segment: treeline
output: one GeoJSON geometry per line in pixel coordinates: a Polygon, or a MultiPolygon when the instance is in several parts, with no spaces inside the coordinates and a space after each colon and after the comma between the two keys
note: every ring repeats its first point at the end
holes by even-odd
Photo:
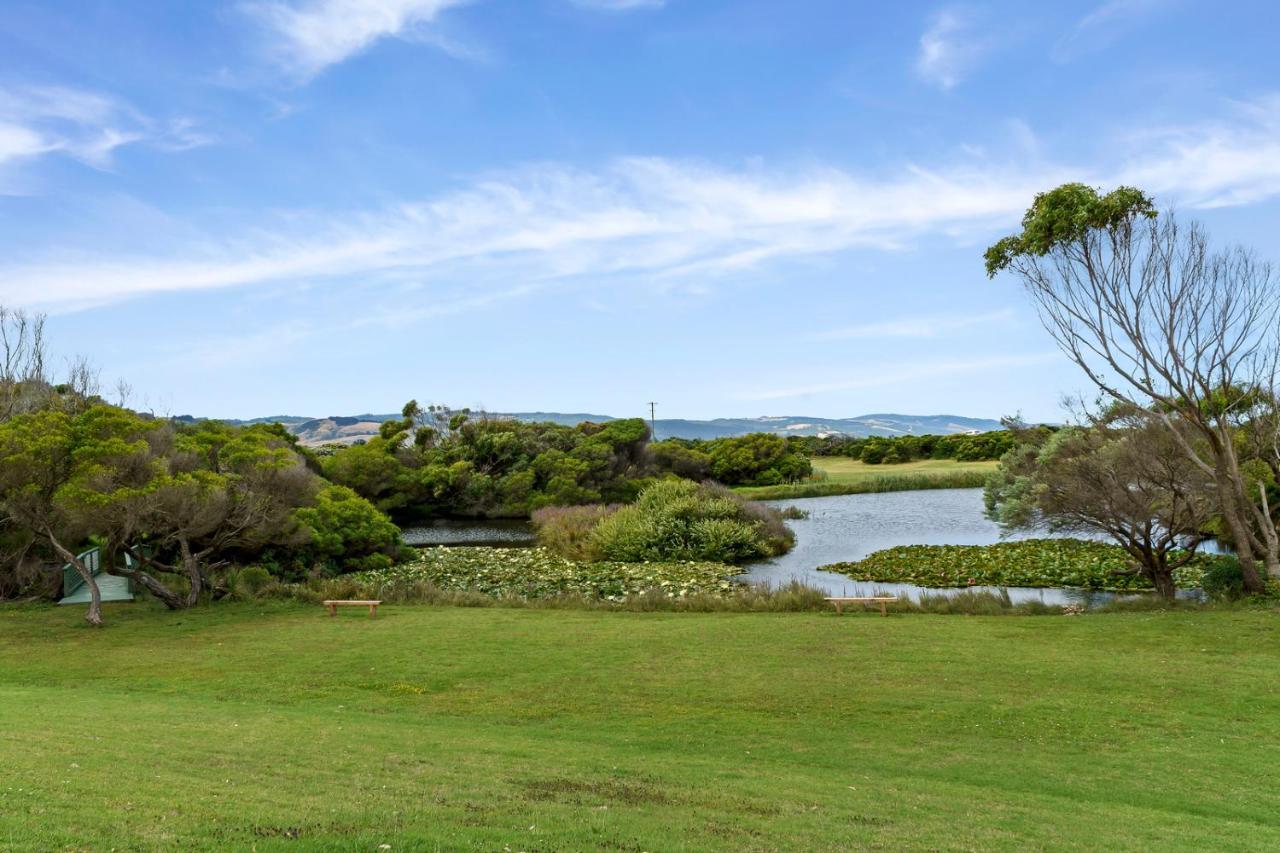
{"type": "Polygon", "coordinates": [[[400,547],[399,529],[381,512],[350,489],[323,479],[293,443],[293,437],[276,424],[235,428],[215,421],[188,426],[154,418],[89,398],[53,394],[50,400],[63,403],[10,415],[0,423],[0,504],[5,512],[0,530],[0,592],[10,596],[35,593],[56,594],[49,586],[58,577],[48,566],[69,564],[78,572],[91,594],[88,622],[101,623],[98,583],[79,554],[87,545],[100,547],[102,568],[133,582],[172,609],[186,608],[223,591],[221,570],[229,565],[253,562],[270,568],[277,576],[296,579],[313,570],[342,571],[388,567],[400,547]]]}
{"type": "Polygon", "coordinates": [[[363,444],[325,447],[315,451],[324,476],[333,482],[346,485],[401,522],[410,522],[434,516],[525,517],[546,506],[629,503],[651,482],[670,476],[699,481],[714,480],[725,485],[766,485],[806,478],[812,471],[808,457],[780,437],[759,434],[708,441],[669,440],[650,444],[648,426],[639,418],[571,426],[500,419],[437,407],[422,407],[413,400],[402,409],[402,417],[382,424],[379,435],[363,444]]]}
{"type": "Polygon", "coordinates": [[[876,436],[861,438],[842,436],[802,437],[789,439],[797,444],[797,451],[813,456],[844,457],[861,461],[867,464],[895,464],[921,460],[985,461],[998,459],[1015,446],[1016,440],[1010,430],[999,430],[972,435],[907,435],[891,437],[876,436]]]}
{"type": "Polygon", "coordinates": [[[731,486],[766,486],[799,481],[812,476],[812,465],[805,449],[793,436],[785,438],[764,433],[754,433],[749,435],[708,440],[670,439],[652,444],[653,457],[660,468],[681,477],[698,480],[710,479],[731,486]]]}

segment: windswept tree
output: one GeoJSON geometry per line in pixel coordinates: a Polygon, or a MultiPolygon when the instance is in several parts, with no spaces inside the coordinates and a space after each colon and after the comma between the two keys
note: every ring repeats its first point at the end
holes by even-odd
{"type": "Polygon", "coordinates": [[[1142,413],[1115,406],[1089,426],[1069,427],[1057,431],[1019,430],[1016,434],[1024,440],[1002,458],[999,470],[986,485],[985,498],[988,516],[1007,528],[1043,528],[1056,532],[1106,534],[1131,556],[1133,571],[1145,577],[1164,598],[1175,597],[1174,571],[1191,561],[1213,514],[1212,480],[1189,459],[1181,443],[1196,440],[1184,424],[1177,427],[1188,432],[1180,441],[1165,424],[1142,413]]]}
{"type": "MultiPolygon", "coordinates": [[[[305,550],[317,535],[298,515],[299,510],[314,506],[323,481],[308,469],[287,438],[268,425],[236,428],[212,421],[175,430],[170,424],[156,425],[132,465],[116,459],[82,487],[76,496],[84,514],[95,521],[99,535],[108,542],[108,571],[131,578],[172,609],[192,608],[213,585],[210,572],[224,564],[229,554],[271,547],[287,550],[305,550]]],[[[360,501],[369,512],[377,511],[360,501]]]]}
{"type": "Polygon", "coordinates": [[[90,603],[85,618],[92,625],[102,625],[100,591],[91,571],[76,554],[79,544],[95,531],[81,510],[79,484],[102,473],[102,455],[109,444],[118,450],[129,441],[129,436],[113,434],[86,424],[84,415],[74,416],[62,411],[46,409],[17,415],[0,422],[0,506],[11,523],[24,527],[59,560],[71,565],[83,580],[90,594],[90,603]]]}
{"type": "Polygon", "coordinates": [[[1272,577],[1280,577],[1280,547],[1265,486],[1247,472],[1238,440],[1242,423],[1270,429],[1270,436],[1255,436],[1253,445],[1273,469],[1280,446],[1270,403],[1276,398],[1280,295],[1271,267],[1241,246],[1214,252],[1200,226],[1181,224],[1171,213],[1158,215],[1153,201],[1138,189],[1122,187],[1104,195],[1083,184],[1067,184],[1038,196],[1023,219],[1021,232],[998,241],[986,251],[986,268],[990,277],[1009,269],[1021,281],[1059,347],[1112,399],[1161,420],[1186,456],[1212,484],[1217,508],[1237,549],[1247,590],[1258,593],[1263,585],[1259,562],[1272,577]]]}

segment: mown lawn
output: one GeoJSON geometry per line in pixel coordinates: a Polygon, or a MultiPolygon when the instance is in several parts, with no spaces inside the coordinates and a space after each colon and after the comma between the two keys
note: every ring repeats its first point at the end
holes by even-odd
{"type": "Polygon", "coordinates": [[[842,457],[812,457],[815,479],[799,483],[757,487],[741,487],[734,489],[745,497],[756,500],[776,500],[849,494],[945,488],[969,488],[982,486],[999,464],[995,461],[922,460],[904,463],[871,465],[842,457]]]}
{"type": "Polygon", "coordinates": [[[949,474],[961,472],[979,472],[985,475],[994,471],[999,463],[993,461],[920,460],[895,464],[870,465],[857,460],[840,457],[814,457],[812,461],[815,471],[823,474],[828,481],[843,483],[859,482],[891,475],[912,475],[949,474]]]}
{"type": "Polygon", "coordinates": [[[106,629],[82,628],[80,608],[0,607],[0,849],[113,849],[481,850],[1160,849],[1272,850],[1280,846],[1280,628],[1275,612],[1230,611],[1040,617],[973,617],[627,613],[388,606],[375,622],[358,610],[330,619],[316,606],[223,604],[174,615],[147,605],[108,605],[106,629]]]}

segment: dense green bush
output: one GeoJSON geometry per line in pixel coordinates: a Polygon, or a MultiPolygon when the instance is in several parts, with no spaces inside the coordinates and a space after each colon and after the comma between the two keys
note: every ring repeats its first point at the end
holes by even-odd
{"type": "Polygon", "coordinates": [[[462,412],[430,426],[417,425],[425,414],[410,403],[403,420],[385,422],[381,434],[362,445],[325,449],[319,459],[326,478],[351,488],[400,521],[442,516],[526,517],[543,506],[631,501],[656,470],[646,451],[648,429],[640,418],[565,426],[553,423],[531,423],[507,419],[474,418],[462,412]]]}
{"type": "Polygon", "coordinates": [[[1212,598],[1223,600],[1236,600],[1244,596],[1244,583],[1242,570],[1238,560],[1227,558],[1220,558],[1213,561],[1203,574],[1200,587],[1212,598]]]}
{"type": "Polygon", "coordinates": [[[749,505],[726,489],[679,480],[669,480],[650,485],[634,503],[607,515],[596,524],[590,535],[590,552],[599,559],[619,561],[708,560],[735,563],[783,552],[792,545],[792,536],[774,510],[758,505],[749,505]]]}
{"type": "Polygon", "coordinates": [[[295,516],[309,534],[308,544],[301,552],[302,559],[311,564],[326,565],[338,571],[363,571],[389,567],[400,546],[400,530],[385,515],[349,488],[327,483],[317,494],[313,505],[296,510],[295,516]]]}
{"type": "Polygon", "coordinates": [[[812,466],[807,455],[796,440],[763,433],[754,433],[749,435],[720,438],[708,441],[679,439],[671,439],[651,445],[651,455],[659,469],[688,479],[702,480],[710,478],[728,486],[765,486],[798,481],[812,475],[812,466]]]}
{"type": "Polygon", "coordinates": [[[260,566],[247,566],[235,574],[233,584],[234,592],[239,596],[245,598],[254,598],[274,580],[271,574],[267,569],[260,566]]]}

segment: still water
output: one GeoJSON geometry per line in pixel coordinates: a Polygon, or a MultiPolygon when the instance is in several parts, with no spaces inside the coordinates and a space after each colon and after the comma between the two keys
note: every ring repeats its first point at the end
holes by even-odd
{"type": "Polygon", "coordinates": [[[402,531],[405,544],[418,547],[433,546],[470,546],[521,547],[535,545],[536,538],[531,523],[525,520],[500,519],[496,520],[435,519],[421,526],[406,528],[402,531]]]}
{"type": "MultiPolygon", "coordinates": [[[[748,566],[744,580],[780,585],[795,580],[827,590],[833,595],[868,596],[880,591],[916,599],[922,591],[937,593],[943,590],[921,588],[914,585],[857,581],[840,574],[819,571],[816,567],[837,562],[858,560],[880,550],[899,545],[977,545],[1048,535],[1042,532],[1001,536],[998,526],[984,517],[982,489],[948,489],[850,495],[770,502],[778,508],[793,505],[809,511],[809,518],[787,521],[796,534],[796,546],[787,554],[748,566]]],[[[1012,601],[1038,600],[1052,605],[1100,603],[1116,596],[1112,594],[1072,590],[1008,587],[1012,601]]]]}
{"type": "MultiPolygon", "coordinates": [[[[796,534],[796,546],[786,555],[746,566],[742,580],[780,585],[795,579],[837,595],[861,596],[883,591],[916,599],[923,590],[934,594],[945,591],[904,584],[862,582],[837,574],[817,570],[817,566],[860,559],[876,551],[899,545],[926,544],[990,544],[1003,540],[999,528],[983,516],[982,489],[959,489],[897,492],[800,499],[772,502],[777,508],[794,505],[809,511],[809,518],[787,521],[796,534]]],[[[437,519],[428,524],[403,530],[405,543],[414,546],[480,545],[502,547],[528,547],[536,542],[530,522],[517,520],[469,520],[437,519]]],[[[1007,588],[1012,601],[1040,600],[1048,604],[1095,604],[1114,598],[1114,594],[1061,589],[1007,588]]],[[[1004,536],[1004,540],[1048,535],[1041,532],[1004,536]]]]}

